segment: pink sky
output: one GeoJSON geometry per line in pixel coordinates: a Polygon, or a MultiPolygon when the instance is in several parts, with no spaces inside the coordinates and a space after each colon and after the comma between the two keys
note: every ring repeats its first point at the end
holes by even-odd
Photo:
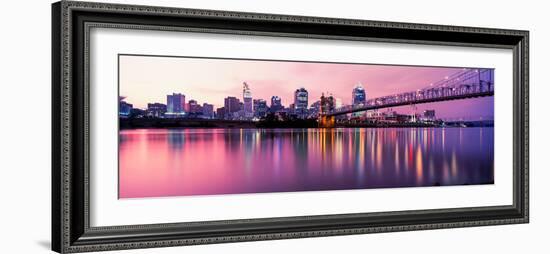
{"type": "MultiPolygon", "coordinates": [[[[424,88],[431,83],[438,81],[461,70],[461,68],[351,64],[293,62],[246,60],[186,58],[178,57],[134,56],[120,55],[120,95],[127,97],[126,101],[138,108],[146,108],[147,103],[155,102],[166,103],[166,94],[185,93],[186,100],[195,99],[201,104],[205,102],[215,105],[215,108],[222,107],[225,96],[234,96],[242,100],[242,83],[247,82],[251,88],[253,99],[264,99],[269,102],[272,95],[280,95],[285,106],[293,102],[293,92],[300,87],[304,87],[309,93],[309,104],[318,100],[323,92],[341,99],[343,104],[350,104],[352,88],[361,82],[367,91],[367,99],[424,88]]],[[[439,117],[484,117],[493,115],[493,97],[419,105],[417,110],[434,109],[439,117]]],[[[397,111],[406,112],[411,111],[409,107],[396,108],[397,111]]]]}

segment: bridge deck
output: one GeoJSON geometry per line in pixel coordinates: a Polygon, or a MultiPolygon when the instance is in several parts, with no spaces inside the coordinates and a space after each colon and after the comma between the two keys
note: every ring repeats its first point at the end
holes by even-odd
{"type": "Polygon", "coordinates": [[[403,101],[395,103],[391,103],[375,105],[366,105],[362,107],[351,108],[344,110],[338,111],[334,111],[325,115],[330,116],[334,116],[364,111],[379,109],[384,108],[388,108],[401,106],[421,104],[426,103],[446,101],[463,99],[479,97],[493,96],[495,91],[489,91],[456,95],[445,96],[432,98],[419,99],[408,101],[403,101]]]}

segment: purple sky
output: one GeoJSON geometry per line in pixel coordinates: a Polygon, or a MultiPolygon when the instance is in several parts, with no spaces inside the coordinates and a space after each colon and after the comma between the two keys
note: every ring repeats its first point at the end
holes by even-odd
{"type": "MultiPolygon", "coordinates": [[[[462,68],[402,66],[381,65],[319,63],[243,60],[137,56],[120,56],[120,95],[127,97],[126,101],[138,108],[146,108],[147,103],[154,102],[166,103],[166,95],[176,92],[186,94],[186,100],[195,99],[201,104],[205,102],[212,104],[217,108],[223,106],[223,99],[228,96],[234,96],[242,99],[242,82],[248,82],[254,99],[260,98],[269,101],[272,95],[280,96],[285,107],[292,103],[294,91],[301,86],[309,91],[309,105],[319,99],[322,93],[331,94],[336,98],[340,98],[343,104],[351,104],[351,91],[356,84],[362,83],[367,93],[367,99],[420,89],[462,70],[462,68]]],[[[446,118],[461,117],[493,117],[493,97],[480,98],[418,105],[417,109],[418,113],[425,109],[435,109],[438,117],[446,118]]],[[[408,106],[392,109],[403,113],[411,113],[412,109],[408,106]]]]}

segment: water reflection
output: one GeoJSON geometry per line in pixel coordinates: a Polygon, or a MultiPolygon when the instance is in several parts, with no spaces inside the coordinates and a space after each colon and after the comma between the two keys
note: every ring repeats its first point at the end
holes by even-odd
{"type": "Polygon", "coordinates": [[[339,129],[146,129],[121,131],[119,137],[120,143],[119,150],[120,198],[243,193],[327,190],[397,187],[478,184],[493,183],[493,128],[402,128],[388,129],[343,128],[339,129]]]}

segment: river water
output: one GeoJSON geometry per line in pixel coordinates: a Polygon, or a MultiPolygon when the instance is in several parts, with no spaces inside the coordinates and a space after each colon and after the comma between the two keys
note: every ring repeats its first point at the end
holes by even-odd
{"type": "Polygon", "coordinates": [[[347,128],[325,129],[143,129],[121,130],[119,134],[119,198],[126,198],[276,192],[355,189],[478,184],[492,184],[494,177],[494,138],[493,127],[477,128],[347,128]]]}

